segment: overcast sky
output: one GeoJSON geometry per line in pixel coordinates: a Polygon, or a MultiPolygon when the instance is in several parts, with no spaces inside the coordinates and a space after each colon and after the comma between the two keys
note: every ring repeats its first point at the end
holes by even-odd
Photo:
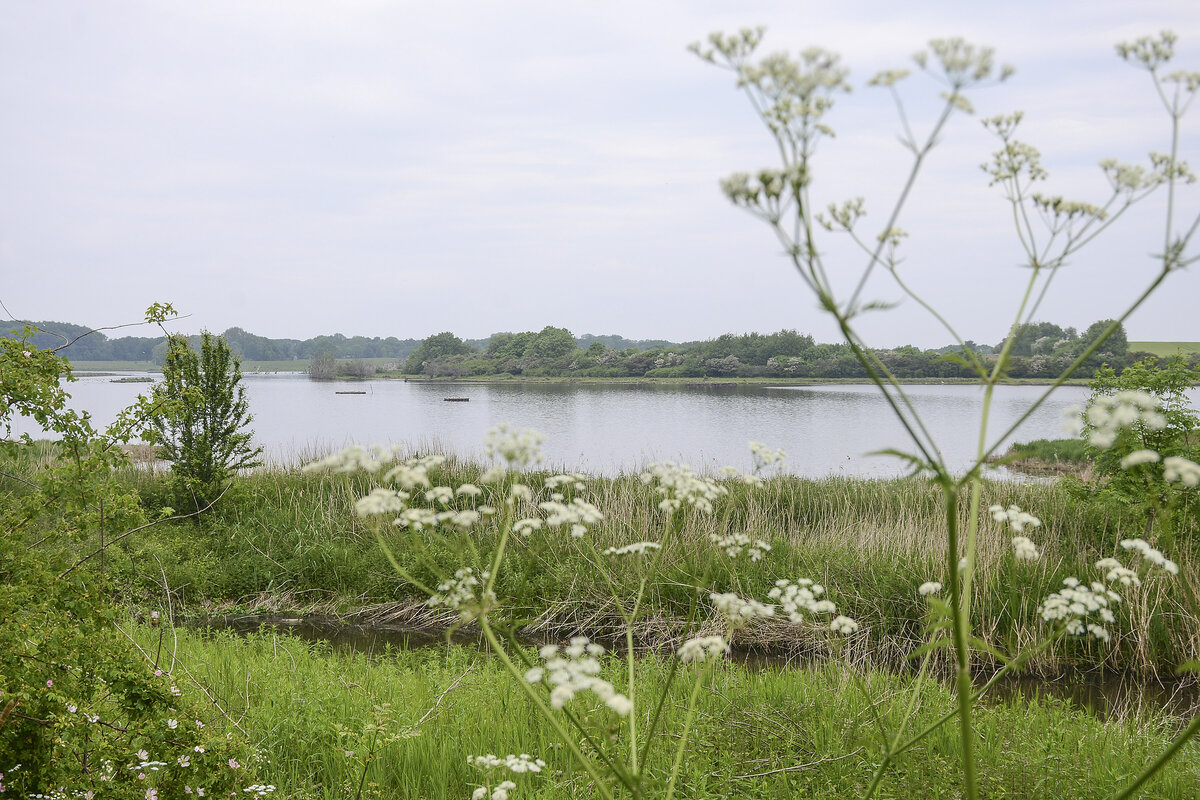
{"type": "MultiPolygon", "coordinates": [[[[735,332],[794,328],[828,342],[837,339],[761,222],[730,206],[717,189],[719,177],[775,164],[771,142],[726,73],[700,62],[684,48],[712,31],[766,24],[765,52],[819,45],[843,54],[857,88],[827,118],[839,136],[821,146],[813,194],[819,204],[864,195],[871,225],[881,227],[908,168],[894,107],[885,93],[862,85],[879,69],[906,65],[929,38],[958,35],[992,47],[1019,71],[1007,84],[973,93],[977,116],[957,115],[934,154],[900,224],[910,232],[903,273],[972,340],[993,343],[1004,336],[1026,275],[1006,204],[978,168],[995,146],[977,119],[1020,108],[1027,113],[1021,137],[1040,148],[1051,175],[1045,191],[1083,200],[1103,199],[1106,186],[1095,164],[1106,155],[1137,162],[1169,146],[1169,124],[1146,75],[1116,58],[1112,44],[1170,27],[1180,35],[1178,66],[1200,70],[1200,3],[1189,0],[1058,2],[592,2],[246,2],[60,2],[5,2],[0,19],[0,296],[13,316],[102,326],[139,320],[149,303],[168,300],[189,317],[180,330],[243,328],[264,336],[305,338],[323,333],[420,338],[446,329],[468,338],[555,325],[583,332],[684,341],[735,332]]],[[[1164,202],[1154,198],[1133,211],[1063,273],[1039,317],[1079,328],[1116,313],[1155,271],[1148,254],[1162,250],[1164,202]]],[[[1128,323],[1131,340],[1200,340],[1200,264],[1178,275],[1128,323]]],[[[862,321],[872,344],[940,346],[950,338],[911,301],[862,321]]],[[[930,122],[935,84],[913,77],[903,86],[919,128],[930,122]]],[[[842,240],[821,242],[831,266],[848,281],[864,266],[842,240]]],[[[1182,153],[1200,163],[1200,103],[1183,129],[1182,153]]],[[[882,275],[867,292],[873,300],[900,300],[900,291],[882,275]]],[[[1200,191],[1179,195],[1187,224],[1200,209],[1200,191]]]]}

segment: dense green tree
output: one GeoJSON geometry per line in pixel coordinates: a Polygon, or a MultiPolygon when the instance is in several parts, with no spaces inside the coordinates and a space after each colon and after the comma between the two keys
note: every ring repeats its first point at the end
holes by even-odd
{"type": "Polygon", "coordinates": [[[163,367],[163,381],[155,386],[153,394],[156,410],[147,425],[143,438],[160,448],[166,460],[171,462],[174,488],[177,500],[188,511],[203,509],[216,499],[225,488],[228,480],[239,470],[259,465],[262,449],[252,446],[252,433],[248,427],[252,419],[242,385],[239,361],[221,337],[203,332],[198,354],[190,345],[187,337],[170,335],[163,367]]]}
{"type": "Polygon", "coordinates": [[[406,361],[402,371],[408,374],[417,374],[423,371],[423,363],[437,361],[452,356],[469,354],[473,349],[453,333],[446,331],[427,337],[406,361]]]}
{"type": "Polygon", "coordinates": [[[526,358],[544,360],[557,359],[573,353],[577,350],[577,343],[573,334],[568,329],[546,326],[529,341],[524,354],[526,358]]]}

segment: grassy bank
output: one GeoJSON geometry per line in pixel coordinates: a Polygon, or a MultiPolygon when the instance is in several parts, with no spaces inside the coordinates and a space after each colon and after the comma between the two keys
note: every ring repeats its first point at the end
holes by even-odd
{"type": "Polygon", "coordinates": [[[1079,438],[1048,440],[1044,439],[1012,444],[1002,456],[991,459],[992,463],[1003,463],[1012,469],[1026,474],[1059,475],[1072,475],[1090,480],[1093,463],[1084,440],[1079,438]]]}
{"type": "MultiPolygon", "coordinates": [[[[542,774],[521,776],[514,797],[571,798],[592,796],[586,776],[576,769],[550,729],[495,659],[468,648],[442,647],[392,652],[374,659],[273,634],[243,638],[178,630],[176,639],[145,627],[135,634],[150,652],[162,647],[160,661],[195,678],[260,747],[266,759],[264,771],[284,798],[345,798],[364,786],[364,796],[461,800],[480,783],[467,755],[531,753],[548,762],[542,774]],[[383,724],[383,735],[374,741],[374,759],[363,767],[373,747],[367,724],[383,724]]],[[[877,764],[881,731],[916,731],[952,708],[951,694],[935,683],[922,686],[914,715],[909,713],[910,679],[873,672],[856,675],[840,662],[807,669],[762,670],[723,664],[701,694],[695,733],[682,765],[680,797],[850,797],[862,795],[877,764]]],[[[1174,733],[1174,723],[1135,714],[1102,722],[1059,701],[1018,699],[1011,704],[982,705],[976,714],[977,753],[984,797],[1107,797],[1159,751],[1174,733]]],[[[958,739],[952,726],[937,731],[896,762],[880,787],[880,797],[950,798],[960,796],[958,739]]],[[[688,667],[674,683],[664,708],[665,719],[645,765],[649,775],[665,778],[696,668],[688,667]]],[[[1200,780],[1200,746],[1192,742],[1140,797],[1189,798],[1200,780]]],[[[663,662],[651,659],[643,663],[638,695],[655,691],[667,679],[663,662]]],[[[596,743],[604,749],[627,747],[622,728],[596,743]]],[[[603,708],[588,713],[602,728],[607,718],[603,708]]],[[[622,685],[614,661],[606,676],[622,685]]]]}
{"type": "MultiPolygon", "coordinates": [[[[718,624],[704,601],[708,590],[733,591],[764,599],[776,579],[808,577],[828,587],[832,601],[865,627],[847,652],[856,664],[895,665],[923,641],[927,605],[915,588],[927,580],[944,580],[945,540],[938,493],[927,482],[778,477],[756,491],[734,482],[712,516],[689,513],[663,553],[661,578],[652,588],[636,632],[646,646],[677,642],[685,632],[718,624]],[[774,549],[761,562],[734,561],[710,543],[711,535],[742,531],[771,543],[774,549]]],[[[167,610],[168,605],[202,614],[217,609],[360,611],[358,618],[435,628],[451,625],[454,616],[425,607],[419,594],[389,565],[369,524],[353,512],[354,503],[375,485],[366,477],[315,475],[273,468],[245,477],[201,520],[169,521],[128,537],[107,551],[106,583],[124,590],[130,603],[167,610]]],[[[653,490],[633,476],[588,479],[584,493],[607,517],[582,541],[549,531],[514,542],[496,588],[509,613],[540,635],[613,634],[619,622],[611,591],[596,571],[603,564],[619,596],[635,592],[642,571],[637,562],[603,558],[601,550],[661,536],[663,521],[653,490]]],[[[1118,541],[1141,533],[1142,521],[1130,512],[1080,501],[1050,484],[988,483],[981,504],[1017,504],[1045,520],[1033,534],[1044,554],[1036,563],[1014,561],[1008,534],[985,518],[973,602],[981,638],[1009,652],[1031,641],[1040,632],[1037,604],[1070,576],[1095,580],[1094,561],[1119,553],[1118,541]]],[[[1069,666],[1166,672],[1197,654],[1200,622],[1178,602],[1180,586],[1155,577],[1123,604],[1109,647],[1064,640],[1034,664],[1050,672],[1069,666]]],[[[770,620],[737,635],[734,645],[801,654],[823,652],[826,644],[809,630],[770,620]]],[[[395,528],[384,524],[382,535],[402,567],[430,585],[438,582],[395,528]]],[[[151,510],[172,503],[164,477],[135,469],[125,475],[151,510]]],[[[479,466],[451,461],[431,476],[435,483],[454,485],[479,479],[479,466]]],[[[1194,548],[1170,554],[1184,566],[1180,577],[1198,591],[1194,548]]],[[[470,561],[429,539],[429,546],[449,572],[470,561]]],[[[485,554],[494,544],[495,530],[485,525],[475,529],[473,543],[485,554]]],[[[537,489],[546,476],[534,476],[528,482],[537,489]]],[[[517,513],[535,513],[532,504],[517,513]]]]}

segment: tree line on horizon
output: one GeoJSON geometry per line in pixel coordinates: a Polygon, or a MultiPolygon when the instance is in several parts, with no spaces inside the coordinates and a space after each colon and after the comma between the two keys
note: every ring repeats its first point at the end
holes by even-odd
{"type": "MultiPolygon", "coordinates": [[[[249,361],[309,360],[313,378],[368,377],[375,369],[360,360],[376,358],[394,359],[393,371],[431,377],[470,377],[503,374],[532,377],[606,377],[741,378],[749,377],[866,378],[865,374],[846,344],[814,342],[813,336],[786,329],[773,333],[725,334],[709,340],[679,343],[662,340],[631,340],[615,335],[575,335],[565,328],[547,326],[540,331],[500,332],[481,340],[462,339],[450,332],[437,333],[422,340],[328,334],[304,340],[262,338],[235,326],[221,334],[235,355],[249,361]]],[[[1110,320],[1100,320],[1081,332],[1044,321],[1026,325],[1015,343],[1009,375],[1015,378],[1043,378],[1057,375],[1100,334],[1110,320]]],[[[875,351],[891,372],[899,378],[968,378],[974,376],[957,344],[929,350],[908,345],[875,351]]],[[[67,352],[72,361],[133,361],[161,363],[168,347],[165,337],[108,337],[102,331],[77,339],[67,352]]],[[[27,324],[39,329],[32,342],[39,347],[55,347],[92,330],[85,326],[54,322],[11,322],[3,335],[11,335],[27,324]]],[[[1088,376],[1104,363],[1118,370],[1146,355],[1130,351],[1123,327],[1078,372],[1088,376]]],[[[965,344],[985,361],[998,347],[969,341],[965,344]]],[[[200,335],[190,337],[198,348],[200,335]]]]}

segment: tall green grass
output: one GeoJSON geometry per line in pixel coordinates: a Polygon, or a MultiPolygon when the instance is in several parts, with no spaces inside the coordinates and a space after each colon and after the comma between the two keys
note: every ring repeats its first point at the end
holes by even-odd
{"type": "MultiPolygon", "coordinates": [[[[828,587],[839,609],[865,625],[850,654],[862,663],[897,664],[923,640],[924,601],[915,589],[926,580],[944,580],[945,546],[938,493],[927,482],[778,477],[756,492],[736,483],[711,516],[689,515],[663,556],[662,577],[651,593],[647,613],[637,624],[637,634],[647,646],[678,639],[703,586],[719,591],[735,589],[763,599],[777,578],[809,577],[828,587]],[[761,563],[734,562],[710,544],[710,534],[744,530],[773,543],[774,549],[761,563]]],[[[213,511],[197,520],[166,523],[129,538],[108,558],[109,584],[128,587],[130,602],[164,605],[166,586],[172,603],[197,611],[234,607],[280,610],[363,611],[371,618],[438,627],[454,621],[421,605],[422,596],[397,575],[382,554],[374,533],[353,512],[353,503],[373,486],[367,476],[318,476],[274,468],[244,477],[213,511]]],[[[636,562],[596,558],[597,551],[660,535],[662,522],[652,489],[630,475],[588,481],[587,497],[604,511],[607,519],[583,542],[547,533],[514,542],[496,589],[513,617],[524,619],[533,632],[614,634],[620,624],[608,585],[597,577],[596,562],[604,562],[619,593],[634,593],[641,575],[636,562]]],[[[1096,560],[1116,553],[1119,539],[1140,534],[1140,521],[1118,509],[1079,501],[1053,484],[987,483],[982,505],[1016,503],[1046,522],[1034,534],[1045,556],[1034,564],[1013,561],[1008,534],[987,522],[983,527],[973,601],[980,634],[992,645],[1011,651],[1033,640],[1038,632],[1037,603],[1070,576],[1088,577],[1096,560]]],[[[1068,665],[1164,671],[1197,655],[1200,621],[1173,601],[1167,585],[1152,581],[1124,605],[1113,643],[1106,648],[1065,641],[1035,663],[1049,672],[1068,665]]],[[[736,638],[734,645],[820,653],[824,641],[791,625],[763,624],[736,638]]],[[[169,503],[162,477],[136,470],[127,475],[150,509],[169,503]]],[[[383,535],[400,564],[425,582],[438,582],[389,526],[383,535]]],[[[433,479],[453,485],[478,478],[479,466],[451,459],[433,479]]],[[[1185,567],[1181,578],[1197,588],[1193,549],[1171,555],[1185,567]]],[[[484,525],[474,533],[479,551],[489,551],[495,532],[484,525]]],[[[435,553],[449,571],[464,563],[462,554],[441,550],[435,553]]]]}
{"type": "MultiPolygon", "coordinates": [[[[186,669],[260,746],[267,760],[265,770],[283,798],[347,798],[363,780],[363,759],[371,740],[362,736],[366,724],[381,721],[397,738],[379,747],[365,775],[366,797],[462,800],[478,784],[476,771],[467,765],[467,755],[529,753],[547,760],[543,774],[522,778],[513,798],[572,798],[593,796],[586,777],[574,767],[553,732],[494,659],[476,650],[445,646],[387,652],[370,657],[274,634],[245,637],[180,630],[171,648],[177,674],[186,669]]],[[[702,692],[696,732],[684,763],[681,797],[836,798],[861,795],[877,762],[881,732],[906,724],[913,733],[953,707],[950,693],[934,682],[922,688],[915,714],[908,714],[909,679],[877,672],[854,673],[841,662],[803,669],[752,669],[731,664],[720,666],[710,687],[702,692]]],[[[1010,704],[984,704],[977,712],[978,755],[985,796],[998,798],[1105,797],[1159,751],[1172,735],[1175,723],[1136,714],[1104,722],[1053,699],[1016,699],[1010,704]]],[[[881,797],[959,797],[958,741],[952,725],[931,736],[896,762],[881,787],[881,797]]],[[[665,718],[648,763],[649,774],[665,777],[694,673],[685,670],[667,698],[665,718]]],[[[1142,796],[1149,798],[1191,798],[1200,779],[1200,746],[1192,742],[1142,796]]],[[[648,696],[667,679],[664,662],[650,657],[642,662],[639,696],[648,696]]],[[[612,724],[597,746],[623,748],[624,729],[612,724]]],[[[604,729],[608,712],[575,702],[604,729]]],[[[137,635],[148,648],[157,644],[158,633],[142,628],[137,635]]],[[[621,681],[614,658],[608,678],[621,681]]]]}

